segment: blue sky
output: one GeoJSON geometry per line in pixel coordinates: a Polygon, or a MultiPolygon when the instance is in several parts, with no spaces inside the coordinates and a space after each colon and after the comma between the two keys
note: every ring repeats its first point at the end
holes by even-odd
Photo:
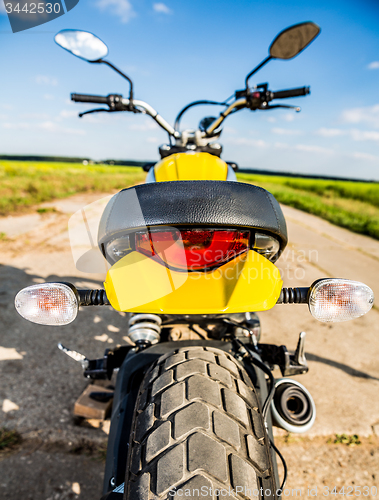
{"type": "MultiPolygon", "coordinates": [[[[101,94],[116,93],[128,94],[128,84],[105,66],[88,64],[59,48],[53,41],[54,34],[64,28],[84,29],[99,35],[109,45],[109,60],[128,73],[135,83],[135,98],[149,102],[172,124],[178,111],[190,101],[198,99],[224,100],[243,86],[246,74],[267,55],[268,46],[279,31],[294,23],[311,20],[320,25],[322,33],[304,52],[291,61],[272,61],[253,78],[251,83],[269,82],[271,90],[311,85],[311,96],[284,101],[302,107],[301,113],[285,110],[262,112],[242,111],[227,119],[220,141],[224,148],[223,158],[246,167],[372,179],[379,179],[379,2],[372,0],[316,0],[257,1],[195,0],[189,2],[169,0],[82,0],[70,13],[41,26],[13,35],[2,5],[0,9],[0,86],[0,154],[38,154],[90,156],[95,159],[113,158],[151,160],[158,159],[157,146],[167,141],[167,135],[148,117],[127,113],[101,114],[79,119],[77,113],[92,106],[70,103],[70,92],[101,94]]],[[[194,128],[203,116],[214,114],[218,108],[202,107],[189,112],[182,122],[184,127],[194,128]]]]}

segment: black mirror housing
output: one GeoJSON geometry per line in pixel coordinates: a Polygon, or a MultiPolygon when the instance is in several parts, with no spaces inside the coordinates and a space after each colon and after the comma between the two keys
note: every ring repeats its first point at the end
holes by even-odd
{"type": "Polygon", "coordinates": [[[320,27],[312,22],[304,22],[290,27],[284,30],[275,38],[270,47],[269,51],[271,58],[282,59],[290,59],[296,56],[303,50],[317,37],[320,32],[320,27]]]}

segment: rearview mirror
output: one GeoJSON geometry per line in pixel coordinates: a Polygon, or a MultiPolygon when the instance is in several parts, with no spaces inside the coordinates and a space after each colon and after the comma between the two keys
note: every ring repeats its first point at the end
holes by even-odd
{"type": "Polygon", "coordinates": [[[248,74],[245,80],[246,90],[248,92],[248,82],[252,75],[253,75],[272,59],[290,59],[296,56],[312,42],[321,31],[318,25],[312,22],[305,22],[294,25],[284,30],[275,38],[270,47],[269,52],[269,56],[265,59],[248,74]]]}
{"type": "Polygon", "coordinates": [[[103,41],[91,33],[84,31],[66,29],[68,30],[63,30],[56,34],[55,38],[55,42],[60,46],[74,55],[90,62],[95,62],[107,56],[108,52],[108,48],[103,41]]]}
{"type": "Polygon", "coordinates": [[[307,47],[320,32],[320,28],[315,23],[309,22],[305,22],[293,26],[286,29],[279,34],[272,43],[269,50],[271,58],[282,59],[291,59],[300,53],[303,49],[307,47]]]}

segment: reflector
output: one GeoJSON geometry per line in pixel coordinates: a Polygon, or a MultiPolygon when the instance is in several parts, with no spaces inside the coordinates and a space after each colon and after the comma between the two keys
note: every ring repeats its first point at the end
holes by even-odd
{"type": "Polygon", "coordinates": [[[273,262],[277,261],[279,251],[280,249],[280,245],[277,239],[269,235],[264,234],[260,233],[255,233],[254,249],[269,260],[273,262]]]}
{"type": "Polygon", "coordinates": [[[76,318],[78,310],[78,302],[76,294],[68,285],[61,283],[47,283],[43,284],[38,284],[27,287],[18,292],[15,298],[15,307],[18,313],[24,318],[34,323],[53,326],[57,326],[69,324],[76,318]]]}
{"type": "Polygon", "coordinates": [[[317,282],[312,285],[308,301],[311,314],[320,321],[325,322],[338,322],[347,321],[365,315],[371,308],[374,301],[374,295],[372,290],[366,285],[359,282],[342,279],[324,279],[317,282]]]}

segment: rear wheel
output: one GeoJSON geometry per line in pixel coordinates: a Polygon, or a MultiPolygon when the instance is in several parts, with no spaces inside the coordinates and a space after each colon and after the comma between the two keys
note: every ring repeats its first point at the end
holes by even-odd
{"type": "Polygon", "coordinates": [[[255,390],[245,370],[233,357],[221,350],[208,347],[185,347],[164,355],[148,371],[142,383],[137,400],[130,442],[125,483],[126,499],[141,500],[181,498],[201,499],[238,498],[276,498],[276,490],[268,440],[255,390]]]}

